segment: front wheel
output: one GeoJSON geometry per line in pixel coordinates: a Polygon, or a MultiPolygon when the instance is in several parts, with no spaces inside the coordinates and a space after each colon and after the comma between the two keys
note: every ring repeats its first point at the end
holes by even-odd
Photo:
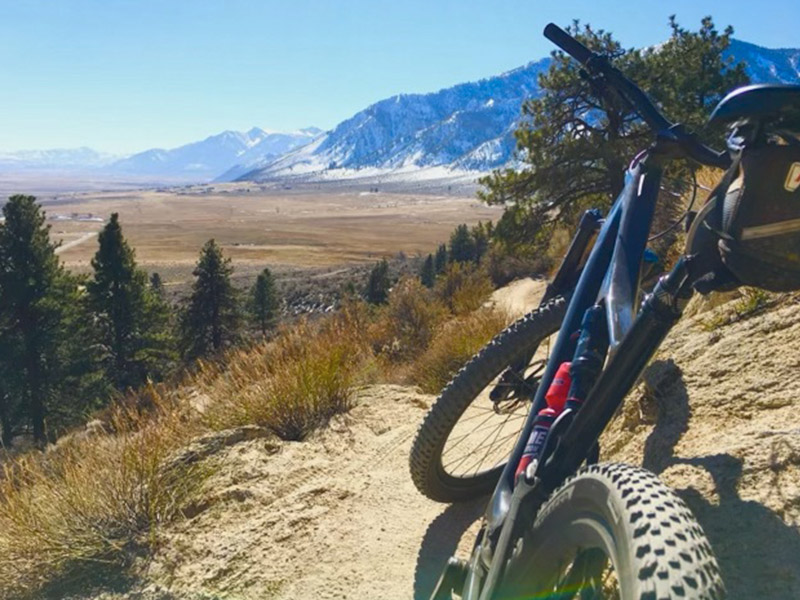
{"type": "Polygon", "coordinates": [[[524,423],[549,355],[549,340],[559,329],[566,311],[566,299],[557,297],[515,322],[500,333],[462,368],[440,394],[421,424],[411,449],[410,468],[412,479],[418,490],[430,499],[442,502],[466,501],[488,493],[494,488],[524,423]]]}
{"type": "Polygon", "coordinates": [[[508,561],[496,598],[531,598],[570,599],[611,598],[625,600],[657,600],[673,598],[692,600],[719,600],[725,595],[719,568],[704,532],[685,503],[650,472],[624,464],[606,463],[585,467],[560,487],[538,512],[534,522],[520,528],[524,533],[517,542],[508,561]]]}

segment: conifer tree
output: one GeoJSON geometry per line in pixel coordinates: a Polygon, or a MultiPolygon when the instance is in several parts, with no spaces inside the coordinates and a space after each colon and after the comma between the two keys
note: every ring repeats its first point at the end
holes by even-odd
{"type": "Polygon", "coordinates": [[[429,288],[434,287],[436,275],[434,264],[434,258],[432,254],[429,254],[423,264],[420,274],[420,280],[423,285],[429,288]]]}
{"type": "Polygon", "coordinates": [[[483,223],[478,221],[478,224],[471,229],[471,233],[475,246],[475,262],[479,263],[488,250],[492,231],[492,226],[491,222],[483,223]]]}
{"type": "Polygon", "coordinates": [[[150,277],[150,289],[159,299],[166,300],[166,294],[162,280],[160,274],[157,272],[153,272],[150,277]]]}
{"type": "Polygon", "coordinates": [[[113,213],[109,221],[99,235],[99,248],[92,261],[94,272],[93,278],[87,282],[88,303],[95,317],[98,341],[102,350],[102,364],[108,378],[117,389],[140,386],[149,378],[157,379],[164,374],[173,358],[171,341],[168,329],[168,317],[164,303],[149,287],[146,273],[137,268],[133,251],[123,237],[117,213],[113,213]]]}
{"type": "Polygon", "coordinates": [[[67,395],[59,393],[68,370],[67,341],[69,337],[69,310],[78,304],[78,291],[74,280],[66,275],[55,254],[56,244],[50,241],[44,214],[36,203],[34,196],[14,195],[3,207],[4,223],[0,224],[0,374],[3,380],[0,391],[0,413],[4,440],[8,441],[19,426],[26,421],[31,424],[35,441],[42,445],[47,439],[47,416],[54,403],[67,401],[67,395]]]}
{"type": "Polygon", "coordinates": [[[230,259],[225,259],[219,247],[212,238],[202,247],[198,262],[193,272],[195,278],[191,294],[182,312],[180,326],[182,350],[185,358],[190,359],[207,356],[220,351],[231,344],[238,338],[241,320],[237,294],[230,280],[233,270],[230,259]]]}
{"type": "Polygon", "coordinates": [[[387,301],[390,287],[390,283],[388,271],[388,262],[384,259],[375,264],[370,274],[366,291],[366,300],[372,304],[382,304],[387,301]]]}
{"type": "Polygon", "coordinates": [[[434,260],[435,273],[438,275],[442,273],[446,270],[448,259],[447,248],[445,244],[441,244],[437,249],[434,260]]]}
{"type": "Polygon", "coordinates": [[[256,281],[251,291],[250,311],[252,320],[264,336],[270,328],[274,326],[278,316],[278,309],[280,304],[276,284],[273,275],[269,269],[265,268],[258,276],[256,281]]]}
{"type": "Polygon", "coordinates": [[[449,249],[449,259],[451,263],[466,263],[476,261],[476,248],[475,241],[466,224],[458,225],[451,235],[449,249]]]}
{"type": "MultiPolygon", "coordinates": [[[[637,152],[651,144],[654,135],[626,102],[609,90],[589,84],[581,75],[582,67],[561,51],[555,51],[550,69],[539,77],[540,96],[523,104],[523,117],[516,132],[518,154],[525,167],[499,170],[479,181],[485,186],[478,194],[486,203],[505,205],[506,211],[496,226],[494,237],[513,249],[532,244],[542,250],[558,223],[571,224],[586,207],[606,208],[623,188],[626,165],[637,152]]],[[[714,105],[726,92],[748,81],[743,63],[735,64],[722,53],[730,44],[731,27],[719,34],[710,17],[703,19],[699,32],[691,32],[681,28],[672,17],[670,21],[672,36],[654,52],[625,49],[610,33],[574,23],[568,31],[590,49],[610,57],[612,63],[649,93],[668,117],[687,124],[696,131],[702,126],[714,105]]],[[[672,178],[685,179],[685,167],[677,163],[668,171],[672,178]]]]}

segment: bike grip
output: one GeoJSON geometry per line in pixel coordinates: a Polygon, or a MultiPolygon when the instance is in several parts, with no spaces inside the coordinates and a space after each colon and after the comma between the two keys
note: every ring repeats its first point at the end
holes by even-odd
{"type": "Polygon", "coordinates": [[[581,63],[586,64],[593,55],[591,51],[561,28],[553,23],[549,23],[544,30],[544,36],[561,48],[568,54],[581,63]]]}

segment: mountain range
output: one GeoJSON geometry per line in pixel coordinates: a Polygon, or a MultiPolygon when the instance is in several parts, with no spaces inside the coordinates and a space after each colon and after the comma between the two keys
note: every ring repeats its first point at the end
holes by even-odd
{"type": "MultiPolygon", "coordinates": [[[[174,149],[153,149],[126,157],[104,155],[88,148],[0,153],[0,171],[43,169],[78,171],[193,181],[276,180],[333,180],[367,176],[420,177],[441,177],[445,174],[484,172],[512,162],[515,145],[513,133],[518,121],[523,100],[539,95],[538,76],[549,68],[552,59],[548,57],[496,76],[424,94],[402,94],[379,101],[358,112],[326,133],[314,127],[286,133],[268,131],[255,127],[246,132],[227,131],[174,149]]],[[[734,39],[726,52],[736,60],[745,61],[752,82],[800,83],[800,49],[770,49],[734,39]]]]}
{"type": "MultiPolygon", "coordinates": [[[[358,176],[367,172],[390,173],[399,169],[411,171],[433,167],[445,167],[450,170],[486,171],[510,163],[515,147],[514,130],[518,121],[522,102],[539,94],[538,75],[549,68],[552,58],[546,58],[497,76],[471,83],[462,84],[434,93],[395,96],[369,106],[310,144],[263,165],[240,178],[245,180],[265,181],[290,178],[315,180],[358,176]]],[[[752,82],[800,83],[800,49],[769,49],[734,39],[726,52],[736,60],[745,62],[752,82]]],[[[430,170],[436,175],[441,170],[430,170]]]]}
{"type": "Polygon", "coordinates": [[[188,144],[170,150],[158,149],[151,149],[114,162],[106,166],[106,170],[116,173],[124,173],[136,175],[164,176],[190,178],[202,181],[213,178],[237,165],[248,165],[258,161],[270,161],[296,148],[307,144],[323,132],[319,128],[311,127],[292,132],[269,132],[254,126],[246,132],[226,131],[209,137],[201,141],[188,144]]]}

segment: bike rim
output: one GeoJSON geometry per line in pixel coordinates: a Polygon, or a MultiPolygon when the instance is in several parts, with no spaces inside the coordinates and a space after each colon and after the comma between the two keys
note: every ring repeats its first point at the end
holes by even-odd
{"type": "Polygon", "coordinates": [[[441,453],[440,468],[445,475],[456,480],[478,478],[494,471],[504,465],[521,431],[530,410],[531,403],[548,358],[554,333],[540,343],[535,354],[524,371],[524,378],[528,383],[515,382],[504,384],[501,380],[506,367],[496,374],[464,410],[449,433],[441,453]],[[518,389],[524,390],[522,394],[517,393],[499,402],[493,402],[489,396],[492,390],[503,385],[512,385],[518,383],[518,389]]]}

